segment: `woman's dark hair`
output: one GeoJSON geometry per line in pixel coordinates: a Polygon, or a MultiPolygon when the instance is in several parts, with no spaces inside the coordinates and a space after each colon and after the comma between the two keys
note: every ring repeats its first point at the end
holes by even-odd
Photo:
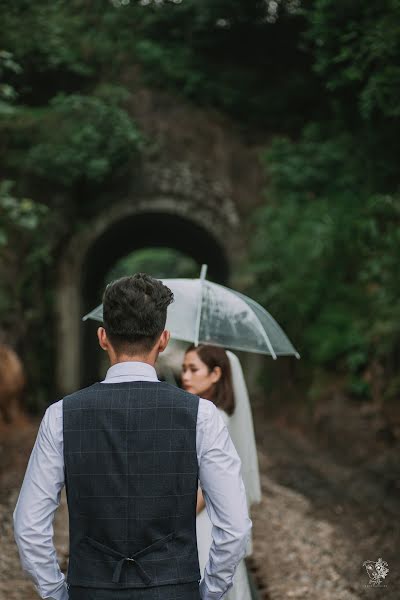
{"type": "Polygon", "coordinates": [[[103,295],[103,323],[108,337],[116,352],[131,355],[150,352],[165,327],[168,306],[173,302],[173,294],[170,289],[161,282],[144,273],[137,273],[132,276],[123,277],[108,284],[103,295]]]}
{"type": "Polygon", "coordinates": [[[202,362],[206,364],[210,373],[217,365],[221,370],[221,377],[212,387],[210,400],[219,408],[225,411],[229,415],[233,415],[235,408],[235,404],[232,381],[230,362],[225,350],[221,347],[203,344],[196,346],[192,344],[185,352],[195,351],[202,362]]]}

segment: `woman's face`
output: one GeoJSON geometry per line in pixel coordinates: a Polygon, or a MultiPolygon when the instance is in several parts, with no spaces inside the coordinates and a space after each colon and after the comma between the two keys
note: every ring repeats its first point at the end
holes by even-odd
{"type": "Polygon", "coordinates": [[[210,371],[207,365],[201,360],[196,351],[192,351],[186,352],[182,366],[182,386],[187,391],[202,397],[208,398],[213,386],[221,377],[221,371],[220,367],[215,367],[214,370],[210,371]]]}

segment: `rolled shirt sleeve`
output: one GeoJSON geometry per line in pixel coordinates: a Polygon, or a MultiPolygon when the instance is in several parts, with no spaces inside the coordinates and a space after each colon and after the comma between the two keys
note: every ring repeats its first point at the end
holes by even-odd
{"type": "Polygon", "coordinates": [[[200,398],[200,402],[207,403],[201,407],[204,415],[202,426],[202,435],[199,441],[200,446],[199,453],[199,479],[205,501],[207,512],[212,524],[212,544],[210,550],[209,560],[205,568],[204,577],[200,585],[201,600],[220,600],[233,585],[233,578],[237,565],[245,557],[246,546],[252,526],[249,516],[245,490],[241,474],[241,462],[225,425],[218,410],[212,402],[200,398]]]}
{"type": "Polygon", "coordinates": [[[64,485],[64,465],[62,447],[59,442],[62,441],[62,418],[60,421],[60,407],[53,404],[47,409],[40,426],[34,446],[32,450],[23,482],[13,515],[14,535],[18,549],[23,570],[33,580],[34,586],[41,598],[57,600],[68,600],[68,593],[65,578],[59,566],[53,540],[53,526],[54,514],[60,503],[61,491],[64,485]],[[60,429],[57,435],[53,435],[60,429]]]}

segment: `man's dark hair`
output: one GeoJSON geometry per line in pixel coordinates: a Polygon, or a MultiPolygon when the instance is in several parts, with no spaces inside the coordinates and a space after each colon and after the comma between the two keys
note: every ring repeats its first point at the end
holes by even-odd
{"type": "Polygon", "coordinates": [[[131,355],[150,352],[165,327],[168,307],[174,299],[172,291],[160,281],[144,273],[137,273],[132,276],[123,277],[108,284],[103,295],[103,323],[108,337],[116,352],[131,355]]]}

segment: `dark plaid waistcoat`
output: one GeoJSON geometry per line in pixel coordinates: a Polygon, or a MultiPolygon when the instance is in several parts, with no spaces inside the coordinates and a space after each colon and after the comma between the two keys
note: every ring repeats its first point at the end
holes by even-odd
{"type": "Polygon", "coordinates": [[[196,427],[199,398],[167,383],[140,381],[108,384],[98,383],[64,398],[63,403],[63,425],[65,478],[69,512],[70,554],[67,580],[70,585],[101,588],[138,588],[196,581],[200,580],[196,535],[196,507],[198,476],[198,467],[196,449],[196,427]]]}

